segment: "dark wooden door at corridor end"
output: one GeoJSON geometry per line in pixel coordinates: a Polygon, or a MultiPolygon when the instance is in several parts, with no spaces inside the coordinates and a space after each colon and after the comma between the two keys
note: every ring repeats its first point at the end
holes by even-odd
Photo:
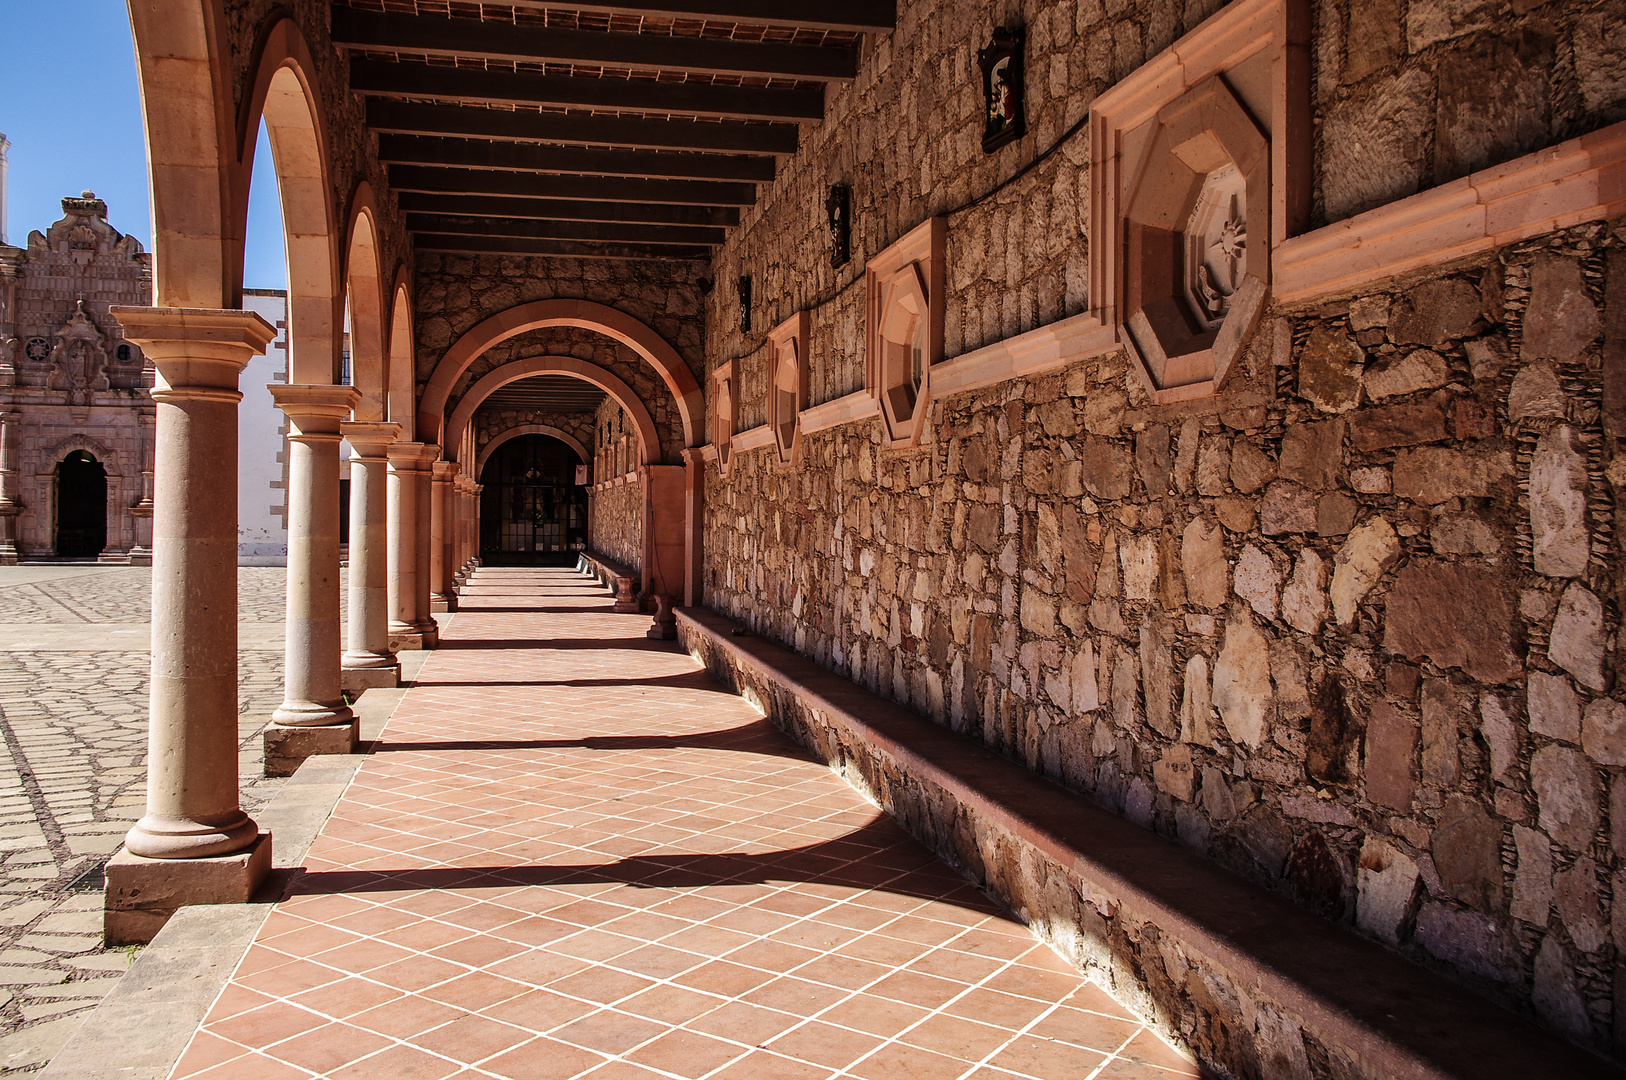
{"type": "Polygon", "coordinates": [[[85,450],[79,450],[68,455],[57,467],[56,486],[56,555],[63,558],[96,558],[106,547],[107,480],[104,466],[85,450]]]}
{"type": "Polygon", "coordinates": [[[587,544],[587,501],[585,488],[576,483],[578,466],[583,464],[573,448],[548,435],[532,434],[515,437],[496,448],[481,471],[481,559],[488,565],[571,565],[587,544]]]}

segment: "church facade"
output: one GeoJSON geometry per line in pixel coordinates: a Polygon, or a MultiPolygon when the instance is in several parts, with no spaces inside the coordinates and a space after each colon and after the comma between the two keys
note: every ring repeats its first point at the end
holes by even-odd
{"type": "Polygon", "coordinates": [[[110,306],[149,303],[152,295],[152,257],[136,238],[120,233],[107,222],[107,204],[88,191],[62,201],[63,217],[43,232],[33,231],[24,247],[0,247],[0,561],[46,556],[146,563],[151,557],[154,408],[149,394],[153,371],[139,346],[126,340],[110,306]]]}

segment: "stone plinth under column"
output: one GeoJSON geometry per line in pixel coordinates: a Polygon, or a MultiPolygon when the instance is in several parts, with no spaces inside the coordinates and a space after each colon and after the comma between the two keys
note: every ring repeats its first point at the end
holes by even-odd
{"type": "Polygon", "coordinates": [[[206,904],[247,903],[271,870],[272,835],[262,832],[248,848],[232,854],[195,859],[156,859],[139,856],[122,849],[105,865],[104,943],[109,946],[149,943],[179,907],[206,904]]]}
{"type": "Polygon", "coordinates": [[[269,777],[291,776],[306,758],[322,755],[342,755],[352,753],[357,745],[359,736],[359,718],[343,723],[304,727],[268,725],[264,732],[264,774],[269,777]]]}

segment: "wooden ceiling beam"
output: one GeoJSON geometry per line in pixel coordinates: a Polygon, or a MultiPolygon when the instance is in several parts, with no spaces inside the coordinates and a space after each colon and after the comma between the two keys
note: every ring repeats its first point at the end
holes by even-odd
{"type": "Polygon", "coordinates": [[[518,238],[419,233],[414,235],[414,245],[418,250],[448,253],[560,256],[583,258],[605,258],[627,260],[707,260],[712,250],[704,246],[645,244],[602,243],[536,238],[518,238]]]}
{"type": "Polygon", "coordinates": [[[676,152],[659,152],[550,146],[479,140],[386,134],[379,137],[379,159],[386,164],[415,164],[518,171],[715,180],[768,181],[774,180],[776,163],[774,157],[676,152]]]}
{"type": "Polygon", "coordinates": [[[350,89],[369,95],[381,95],[455,103],[508,104],[601,109],[738,119],[821,120],[824,103],[822,89],[774,88],[638,79],[558,76],[410,63],[394,63],[356,58],[350,65],[350,89]]]}
{"type": "Polygon", "coordinates": [[[654,0],[644,3],[596,3],[577,0],[508,0],[508,6],[529,10],[555,9],[604,15],[667,18],[680,20],[723,21],[797,29],[857,32],[889,31],[896,26],[896,3],[892,0],[775,0],[771,4],[758,0],[695,0],[682,4],[654,0]]]}
{"type": "Polygon", "coordinates": [[[390,186],[395,190],[457,194],[483,194],[595,201],[599,200],[698,205],[752,205],[756,199],[756,187],[752,184],[712,181],[650,179],[604,176],[576,176],[444,168],[413,165],[394,165],[389,167],[390,186]]]}
{"type": "Polygon", "coordinates": [[[430,214],[407,214],[406,228],[414,233],[560,239],[600,242],[664,243],[698,245],[717,245],[724,242],[725,230],[721,228],[579,221],[498,219],[430,214]]]}
{"type": "Polygon", "coordinates": [[[342,47],[516,62],[589,64],[612,67],[822,81],[842,81],[856,78],[856,50],[851,48],[649,34],[575,30],[464,18],[448,18],[364,11],[336,4],[332,8],[332,41],[342,47]]]}
{"type": "Polygon", "coordinates": [[[737,226],[740,215],[738,208],[502,197],[498,196],[472,196],[409,192],[400,192],[396,200],[402,212],[519,219],[573,220],[702,226],[724,228],[737,226]]]}
{"type": "Polygon", "coordinates": [[[431,104],[417,104],[374,98],[367,101],[366,114],[368,128],[383,133],[459,136],[508,141],[759,154],[794,154],[799,140],[799,128],[794,124],[734,123],[688,120],[655,120],[570,114],[519,112],[486,108],[431,104]]]}

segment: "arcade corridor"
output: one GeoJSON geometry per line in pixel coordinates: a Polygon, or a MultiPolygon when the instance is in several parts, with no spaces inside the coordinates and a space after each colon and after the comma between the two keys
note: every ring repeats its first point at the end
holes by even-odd
{"type": "Polygon", "coordinates": [[[615,615],[598,585],[564,569],[485,568],[477,572],[443,638],[394,715],[182,1061],[174,1077],[468,1077],[969,1078],[984,1080],[1192,1076],[1197,1074],[1120,1006],[926,852],[828,770],[809,758],[672,644],[645,640],[646,618],[615,615]]]}

